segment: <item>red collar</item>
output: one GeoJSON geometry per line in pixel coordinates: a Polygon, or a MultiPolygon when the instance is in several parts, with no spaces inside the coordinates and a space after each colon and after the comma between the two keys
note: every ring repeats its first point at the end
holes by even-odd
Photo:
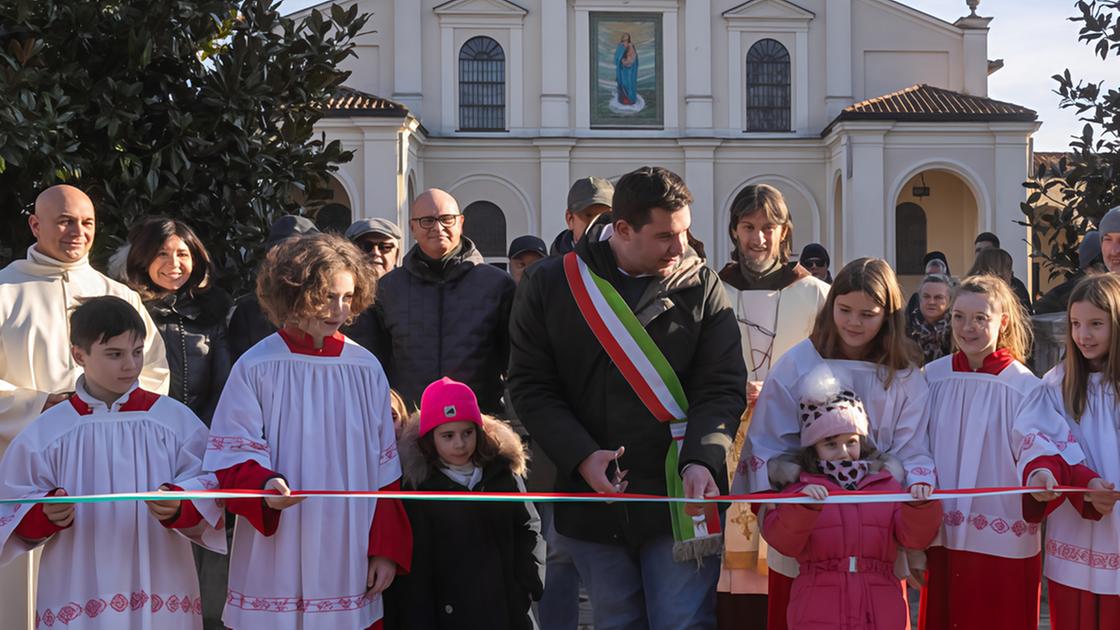
{"type": "MultiPolygon", "coordinates": [[[[126,401],[118,408],[117,412],[148,411],[160,397],[161,395],[136,387],[129,395],[126,401]]],[[[94,409],[76,393],[69,398],[69,402],[79,415],[91,415],[94,409]]]]}
{"type": "Polygon", "coordinates": [[[345,345],[345,338],[338,330],[330,336],[323,339],[323,348],[314,348],[312,337],[303,331],[295,328],[282,328],[278,332],[292,353],[315,356],[336,357],[340,356],[345,345]]]}
{"type": "Polygon", "coordinates": [[[975,370],[972,369],[967,358],[963,352],[959,351],[954,354],[952,360],[952,367],[954,372],[983,373],[993,375],[998,375],[1015,360],[1010,351],[1005,348],[1001,348],[990,354],[984,359],[980,368],[975,370]]]}

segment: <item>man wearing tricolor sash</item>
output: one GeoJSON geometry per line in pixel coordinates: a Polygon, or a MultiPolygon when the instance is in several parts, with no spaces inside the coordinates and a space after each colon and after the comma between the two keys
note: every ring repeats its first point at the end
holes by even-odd
{"type": "MultiPolygon", "coordinates": [[[[510,390],[518,416],[558,469],[556,489],[561,492],[627,492],[695,498],[727,491],[726,456],[744,408],[746,374],[736,319],[717,277],[687,245],[686,232],[691,222],[691,194],[678,176],[664,169],[644,167],[619,179],[613,200],[614,221],[597,239],[583,238],[572,253],[543,261],[528,271],[517,293],[511,321],[510,390]]],[[[660,504],[556,504],[556,529],[564,535],[591,596],[596,628],[715,628],[715,593],[722,539],[722,515],[715,509],[668,502],[660,504]]]]}

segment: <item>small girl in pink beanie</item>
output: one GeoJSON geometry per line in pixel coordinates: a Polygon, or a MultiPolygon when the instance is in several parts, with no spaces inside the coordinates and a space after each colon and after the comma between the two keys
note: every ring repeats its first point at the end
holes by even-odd
{"type": "MultiPolygon", "coordinates": [[[[901,583],[893,569],[900,546],[923,550],[935,537],[941,522],[941,506],[936,500],[901,503],[823,504],[784,504],[765,512],[762,533],[769,544],[781,553],[799,560],[800,573],[793,583],[787,615],[788,627],[801,630],[882,629],[896,630],[908,626],[901,583]]],[[[868,417],[857,394],[842,389],[825,365],[806,376],[809,385],[802,387],[799,405],[801,430],[798,463],[781,472],[771,466],[771,477],[786,477],[791,483],[783,491],[801,493],[823,502],[830,492],[845,490],[904,492],[901,482],[906,474],[898,461],[880,454],[868,438],[868,417]]]]}
{"type": "MultiPolygon", "coordinates": [[[[413,529],[414,549],[411,572],[402,584],[401,628],[533,629],[530,607],[543,591],[544,546],[538,513],[530,502],[407,501],[406,506],[413,529]]],[[[519,437],[506,423],[480,413],[476,396],[468,386],[445,377],[429,385],[422,394],[420,410],[405,423],[399,442],[405,488],[435,492],[523,492],[528,455],[519,437]]]]}

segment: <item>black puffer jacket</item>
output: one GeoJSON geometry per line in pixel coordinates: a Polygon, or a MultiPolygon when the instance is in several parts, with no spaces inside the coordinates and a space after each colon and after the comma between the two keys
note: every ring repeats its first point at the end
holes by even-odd
{"type": "Polygon", "coordinates": [[[227,318],[232,307],[232,301],[228,294],[216,287],[200,294],[176,293],[144,302],[164,342],[171,378],[169,395],[186,405],[208,425],[232,364],[227,336],[227,318]]]}
{"type": "MultiPolygon", "coordinates": [[[[398,627],[419,630],[530,630],[533,626],[529,613],[532,601],[539,599],[543,591],[545,546],[540,534],[540,519],[534,506],[527,502],[480,503],[453,501],[405,501],[415,541],[410,575],[400,576],[392,594],[400,600],[398,627]]],[[[485,466],[474,492],[523,492],[527,458],[520,439],[504,422],[486,417],[486,432],[495,438],[500,448],[497,458],[485,466]]],[[[429,466],[418,448],[418,423],[415,415],[403,430],[399,445],[405,489],[439,492],[465,492],[469,489],[429,466]]]]}
{"type": "Polygon", "coordinates": [[[422,259],[416,245],[405,255],[402,266],[383,277],[379,282],[376,308],[378,333],[384,339],[373,344],[374,351],[384,366],[391,386],[411,405],[418,407],[421,394],[427,385],[445,376],[467,384],[475,393],[483,412],[501,414],[503,386],[501,379],[509,362],[508,323],[515,285],[507,273],[486,263],[472,242],[463,237],[461,250],[440,269],[422,259]]]}
{"type": "MultiPolygon", "coordinates": [[[[666,495],[665,458],[672,441],[668,425],[657,421],[630,387],[583,319],[565,278],[562,257],[552,257],[531,266],[519,286],[511,321],[511,357],[509,382],[513,406],[532,437],[557,466],[556,489],[562,492],[587,492],[591,490],[577,471],[580,463],[596,450],[626,448],[618,466],[628,471],[628,492],[666,495]]],[[[669,277],[653,280],[630,307],[680,379],[689,403],[688,424],[678,464],[698,463],[708,467],[722,492],[727,490],[726,455],[745,405],[746,368],[743,361],[738,323],[718,277],[691,250],[669,277]]],[[[671,533],[670,512],[665,504],[592,504],[558,503],[555,508],[556,531],[578,539],[609,544],[641,545],[651,539],[671,533]]],[[[598,275],[618,289],[623,280],[609,242],[580,239],[574,251],[598,275]]]]}
{"type": "Polygon", "coordinates": [[[277,328],[266,317],[254,292],[238,298],[236,302],[229,320],[229,347],[231,355],[231,362],[235,362],[249,349],[265,338],[276,332],[277,328]]]}

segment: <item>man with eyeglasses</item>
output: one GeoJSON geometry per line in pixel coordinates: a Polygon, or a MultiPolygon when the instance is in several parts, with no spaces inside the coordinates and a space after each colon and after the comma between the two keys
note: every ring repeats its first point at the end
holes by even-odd
{"type": "MultiPolygon", "coordinates": [[[[733,259],[718,273],[739,322],[743,357],[748,371],[745,385],[748,403],[733,446],[729,451],[728,470],[735,470],[750,418],[750,413],[773,363],[783,354],[810,334],[817,314],[825,302],[829,286],[797,262],[790,262],[794,228],[789,210],[780,191],[770,185],[747,185],[733,200],[728,228],[733,247],[733,259]]],[[[796,560],[782,557],[761,543],[757,520],[747,504],[737,503],[728,509],[723,564],[717,591],[718,628],[765,628],[768,614],[784,620],[789,588],[770,588],[776,578],[791,581],[798,568],[796,560]]]]}
{"type": "Polygon", "coordinates": [[[375,274],[379,278],[396,268],[401,249],[401,244],[403,236],[399,227],[393,222],[383,218],[373,218],[354,221],[347,229],[344,235],[368,256],[375,274]]]}
{"type": "Polygon", "coordinates": [[[503,377],[509,357],[508,323],[515,285],[507,272],[486,263],[472,241],[462,235],[464,218],[455,199],[445,191],[430,188],[414,199],[409,224],[415,245],[404,256],[399,267],[380,278],[375,311],[378,337],[370,347],[385,367],[391,385],[411,405],[418,406],[422,392],[428,384],[446,376],[467,384],[475,393],[482,411],[499,415],[502,411],[503,377]]]}

